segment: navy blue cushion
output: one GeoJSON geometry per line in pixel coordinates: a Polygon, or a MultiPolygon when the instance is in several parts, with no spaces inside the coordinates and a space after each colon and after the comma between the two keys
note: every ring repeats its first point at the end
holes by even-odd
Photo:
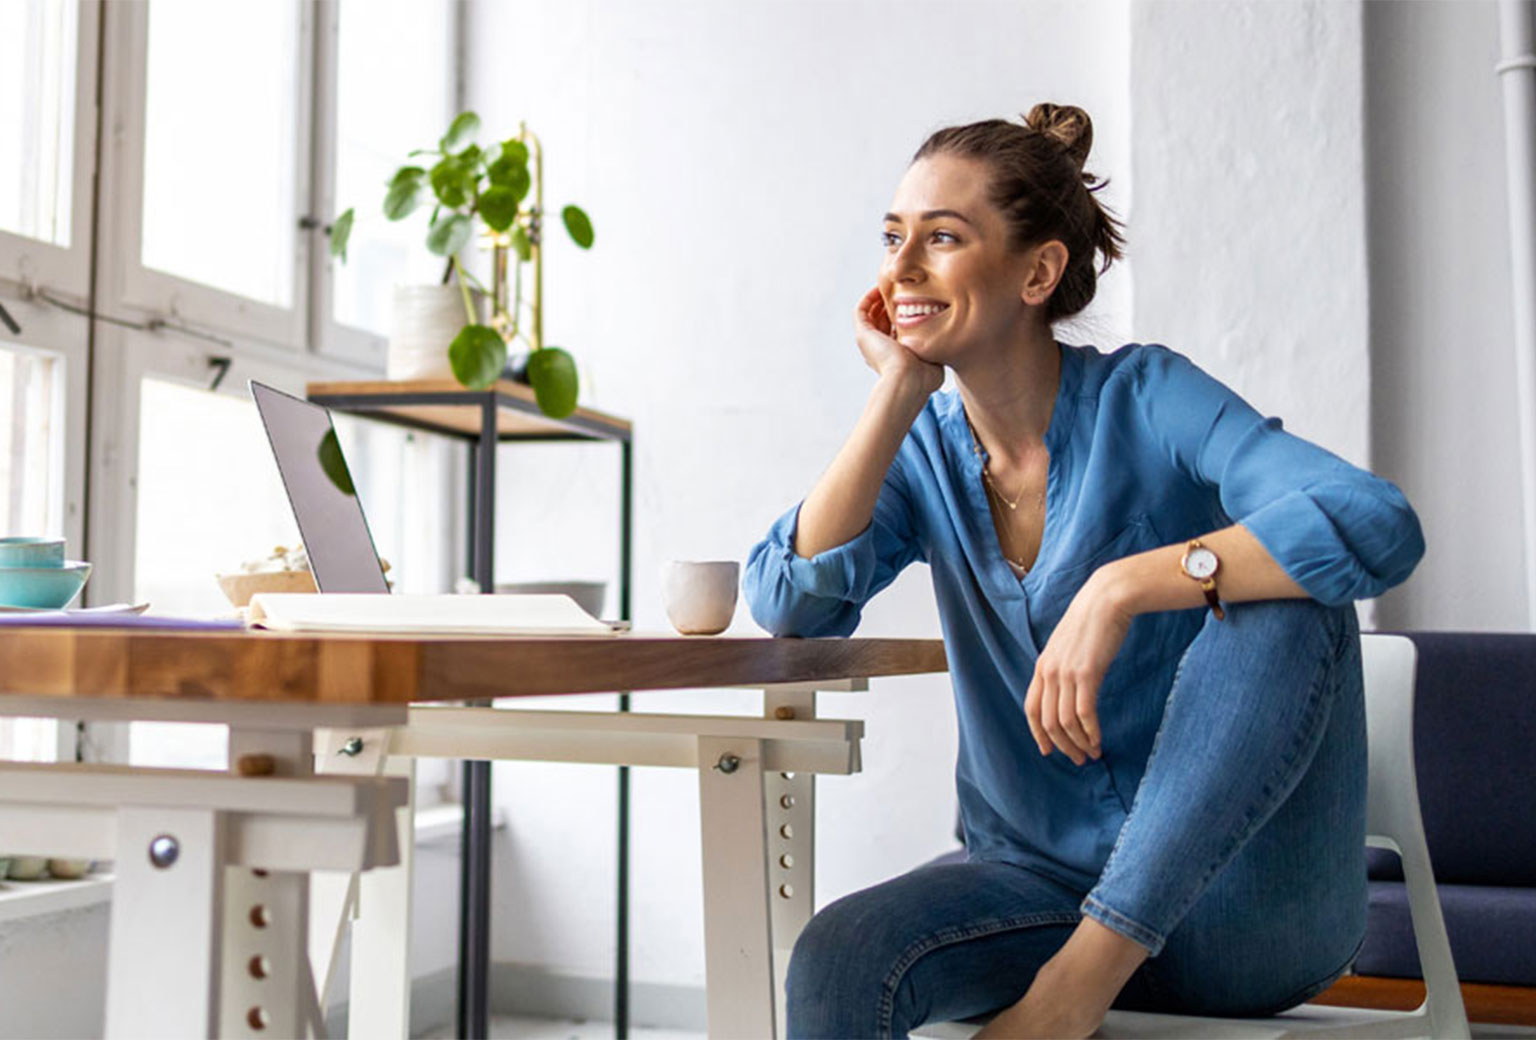
{"type": "MultiPolygon", "coordinates": [[[[1536,986],[1536,888],[1437,884],[1441,906],[1458,975],[1462,982],[1536,986]]],[[[1406,897],[1406,887],[1401,883],[1374,881],[1370,883],[1367,935],[1354,969],[1358,974],[1416,978],[1422,977],[1406,897]]]]}
{"type": "MultiPolygon", "coordinates": [[[[1406,632],[1418,649],[1414,745],[1420,802],[1435,877],[1441,883],[1504,886],[1536,885],[1536,634],[1406,632]]],[[[1402,877],[1394,855],[1371,852],[1372,878],[1402,877]]]]}

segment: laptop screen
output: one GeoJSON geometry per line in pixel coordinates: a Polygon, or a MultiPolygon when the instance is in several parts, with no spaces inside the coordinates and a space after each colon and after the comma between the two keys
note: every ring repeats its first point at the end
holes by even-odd
{"type": "Polygon", "coordinates": [[[320,593],[385,593],[389,592],[360,501],[355,491],[327,409],[251,380],[250,388],[273,450],[320,593]]]}

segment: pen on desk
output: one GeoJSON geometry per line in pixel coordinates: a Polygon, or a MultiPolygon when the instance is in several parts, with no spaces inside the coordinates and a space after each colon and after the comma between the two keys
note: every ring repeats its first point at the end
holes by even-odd
{"type": "Polygon", "coordinates": [[[3,323],[13,335],[20,335],[22,330],[20,326],[6,309],[3,304],[0,304],[0,323],[3,323]]]}

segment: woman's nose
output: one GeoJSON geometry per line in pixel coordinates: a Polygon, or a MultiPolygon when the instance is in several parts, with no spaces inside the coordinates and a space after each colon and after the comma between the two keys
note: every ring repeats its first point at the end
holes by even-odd
{"type": "Polygon", "coordinates": [[[919,250],[909,241],[903,243],[894,253],[888,255],[888,269],[893,281],[909,280],[921,271],[921,255],[919,250]]]}

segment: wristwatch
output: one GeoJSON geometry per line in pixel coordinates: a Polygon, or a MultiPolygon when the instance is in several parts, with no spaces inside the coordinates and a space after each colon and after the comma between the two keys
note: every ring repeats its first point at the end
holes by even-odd
{"type": "Polygon", "coordinates": [[[1180,562],[1182,573],[1199,583],[1212,612],[1218,620],[1224,620],[1224,612],[1220,604],[1216,588],[1215,577],[1220,565],[1220,561],[1214,552],[1203,545],[1199,539],[1193,539],[1188,542],[1185,553],[1180,562]]]}

